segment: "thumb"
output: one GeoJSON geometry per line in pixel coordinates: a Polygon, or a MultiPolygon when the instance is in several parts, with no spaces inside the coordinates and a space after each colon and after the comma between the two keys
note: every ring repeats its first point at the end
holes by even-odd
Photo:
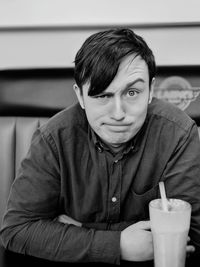
{"type": "Polygon", "coordinates": [[[150,221],[149,220],[147,221],[140,221],[136,223],[135,222],[135,227],[139,229],[148,230],[152,229],[151,228],[150,221]]]}

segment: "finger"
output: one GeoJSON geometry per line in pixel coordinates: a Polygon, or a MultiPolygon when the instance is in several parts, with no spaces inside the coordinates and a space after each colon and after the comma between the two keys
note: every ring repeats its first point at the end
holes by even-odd
{"type": "Polygon", "coordinates": [[[67,220],[65,215],[59,215],[58,217],[58,221],[62,223],[67,223],[67,220]]]}
{"type": "Polygon", "coordinates": [[[189,236],[188,235],[187,242],[189,242],[191,240],[189,236]]]}
{"type": "Polygon", "coordinates": [[[193,253],[195,251],[195,247],[191,245],[188,245],[186,248],[186,252],[189,253],[193,253]]]}
{"type": "Polygon", "coordinates": [[[58,221],[65,224],[72,224],[77,226],[82,227],[82,223],[73,219],[72,218],[68,216],[63,214],[64,215],[59,215],[58,217],[58,221]]]}

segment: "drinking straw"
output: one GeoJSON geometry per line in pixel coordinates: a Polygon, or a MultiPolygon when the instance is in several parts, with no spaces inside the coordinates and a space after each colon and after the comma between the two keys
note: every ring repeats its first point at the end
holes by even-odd
{"type": "Polygon", "coordinates": [[[168,201],[166,197],[165,186],[164,187],[164,182],[159,182],[160,196],[161,194],[162,207],[164,211],[168,211],[168,201]]]}

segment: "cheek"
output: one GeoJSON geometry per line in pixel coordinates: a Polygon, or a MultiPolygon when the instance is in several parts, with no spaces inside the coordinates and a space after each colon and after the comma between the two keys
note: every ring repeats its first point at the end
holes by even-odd
{"type": "Polygon", "coordinates": [[[135,104],[136,105],[132,105],[132,109],[134,110],[136,114],[141,115],[146,114],[148,108],[149,100],[149,93],[148,95],[145,91],[145,93],[141,94],[137,100],[135,104]]]}
{"type": "Polygon", "coordinates": [[[100,122],[103,117],[104,119],[104,117],[106,113],[105,109],[102,108],[96,105],[85,105],[85,110],[87,117],[88,120],[90,125],[98,125],[100,122]]]}
{"type": "Polygon", "coordinates": [[[128,114],[133,117],[135,117],[135,119],[140,119],[141,117],[141,119],[146,116],[148,105],[148,103],[142,103],[138,102],[134,104],[128,106],[127,111],[128,109],[128,114]]]}

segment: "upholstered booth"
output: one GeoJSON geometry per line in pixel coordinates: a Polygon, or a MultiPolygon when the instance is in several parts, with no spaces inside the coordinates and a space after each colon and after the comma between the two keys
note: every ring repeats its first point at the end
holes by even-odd
{"type": "Polygon", "coordinates": [[[31,139],[33,133],[36,129],[38,127],[45,122],[48,118],[26,117],[0,117],[0,151],[1,149],[0,156],[0,219],[2,219],[3,214],[8,196],[11,184],[13,181],[17,170],[22,159],[27,152],[31,139]]]}
{"type": "Polygon", "coordinates": [[[75,102],[76,98],[72,88],[73,82],[73,71],[70,69],[37,69],[35,70],[10,70],[0,71],[0,222],[2,221],[2,217],[5,210],[7,200],[11,185],[15,177],[16,172],[22,159],[26,154],[28,150],[32,136],[37,127],[38,127],[47,121],[49,117],[75,102]]]}

